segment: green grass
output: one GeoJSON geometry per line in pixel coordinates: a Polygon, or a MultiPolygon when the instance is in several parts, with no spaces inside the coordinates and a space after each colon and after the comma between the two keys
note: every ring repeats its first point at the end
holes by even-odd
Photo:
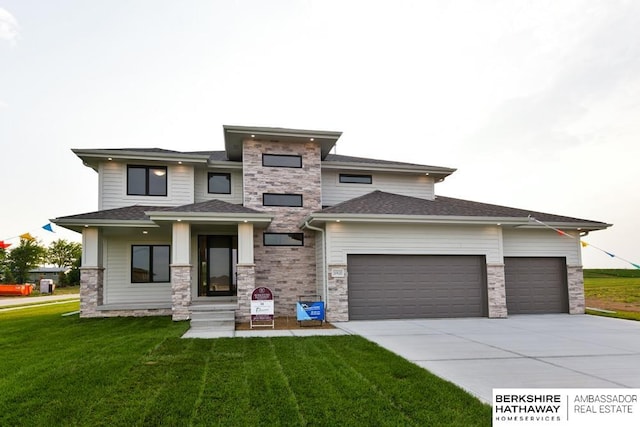
{"type": "Polygon", "coordinates": [[[491,409],[460,389],[411,363],[357,336],[260,338],[201,340],[179,338],[189,326],[186,322],[175,323],[167,318],[78,319],[77,315],[62,317],[61,313],[77,310],[77,303],[0,312],[0,425],[174,426],[257,425],[357,426],[362,425],[470,426],[491,424],[491,409]]]}
{"type": "Polygon", "coordinates": [[[584,278],[599,278],[622,277],[635,277],[640,278],[640,269],[584,269],[584,278]]]}
{"type": "Polygon", "coordinates": [[[594,308],[601,308],[615,311],[615,313],[609,313],[591,310],[587,310],[588,314],[634,320],[640,320],[640,270],[585,270],[584,275],[585,297],[587,302],[587,306],[594,305],[598,306],[594,308]]]}

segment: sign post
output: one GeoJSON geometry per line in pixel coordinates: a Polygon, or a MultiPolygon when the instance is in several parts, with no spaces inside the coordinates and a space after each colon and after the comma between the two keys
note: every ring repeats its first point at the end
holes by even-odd
{"type": "Polygon", "coordinates": [[[250,328],[259,327],[270,327],[273,329],[275,324],[274,319],[274,306],[273,293],[269,288],[263,287],[258,287],[251,292],[251,305],[250,328]],[[253,322],[262,322],[257,324],[253,322]],[[263,322],[271,322],[269,323],[261,323],[263,322]]]}

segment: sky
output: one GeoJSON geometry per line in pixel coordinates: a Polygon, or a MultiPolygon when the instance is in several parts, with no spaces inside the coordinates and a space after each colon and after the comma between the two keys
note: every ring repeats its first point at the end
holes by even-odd
{"type": "Polygon", "coordinates": [[[117,0],[103,1],[61,0],[0,0],[0,239],[17,244],[15,237],[28,231],[46,244],[57,238],[80,241],[80,235],[54,225],[54,234],[40,228],[52,218],[98,210],[97,173],[81,164],[71,148],[156,147],[183,151],[224,150],[222,125],[286,127],[344,132],[337,145],[337,154],[384,159],[456,168],[456,172],[435,188],[439,195],[612,223],[613,227],[584,236],[583,263],[586,268],[633,268],[626,260],[640,264],[640,193],[636,191],[640,176],[640,1],[492,1],[209,1],[117,0]]]}

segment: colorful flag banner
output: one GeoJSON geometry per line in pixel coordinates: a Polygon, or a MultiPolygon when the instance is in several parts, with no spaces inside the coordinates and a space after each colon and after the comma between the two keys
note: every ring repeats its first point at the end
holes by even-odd
{"type": "Polygon", "coordinates": [[[27,232],[27,233],[22,234],[19,236],[21,239],[30,240],[35,240],[35,239],[31,234],[27,232]]]}
{"type": "Polygon", "coordinates": [[[0,249],[6,249],[10,246],[12,245],[9,243],[5,243],[4,241],[0,241],[0,249]]]}
{"type": "Polygon", "coordinates": [[[55,233],[53,230],[52,225],[53,224],[49,223],[47,224],[43,226],[42,225],[42,230],[43,229],[50,232],[55,233]]]}
{"type": "MultiPolygon", "coordinates": [[[[615,255],[598,247],[588,243],[580,240],[582,247],[590,246],[604,253],[613,258],[617,258],[634,266],[635,268],[640,269],[640,265],[615,255]]],[[[537,219],[530,215],[529,214],[528,219],[533,221],[545,227],[555,231],[559,234],[573,239],[577,238],[573,236],[547,224],[537,219]]]]}

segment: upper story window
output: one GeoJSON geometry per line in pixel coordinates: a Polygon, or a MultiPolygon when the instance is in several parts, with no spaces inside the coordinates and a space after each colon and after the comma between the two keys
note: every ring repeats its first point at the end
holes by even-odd
{"type": "Polygon", "coordinates": [[[347,174],[339,174],[339,182],[342,183],[368,184],[372,184],[372,175],[367,175],[347,174]]]}
{"type": "Polygon", "coordinates": [[[263,166],[270,167],[279,167],[298,168],[302,168],[302,157],[299,155],[285,155],[267,154],[263,154],[262,158],[263,166]]]}
{"type": "Polygon", "coordinates": [[[269,233],[265,232],[263,235],[263,242],[264,246],[304,246],[304,233],[269,233]]]}
{"type": "Polygon", "coordinates": [[[215,194],[231,194],[231,174],[227,173],[208,173],[208,193],[215,194]]]}
{"type": "Polygon", "coordinates": [[[131,283],[139,283],[170,282],[170,245],[132,245],[131,268],[131,283]]]}
{"type": "Polygon", "coordinates": [[[167,167],[163,166],[130,166],[127,167],[127,195],[154,196],[167,196],[167,167]]]}
{"type": "Polygon", "coordinates": [[[265,193],[263,196],[263,206],[272,206],[295,207],[303,207],[303,198],[301,194],[272,194],[265,193]]]}

